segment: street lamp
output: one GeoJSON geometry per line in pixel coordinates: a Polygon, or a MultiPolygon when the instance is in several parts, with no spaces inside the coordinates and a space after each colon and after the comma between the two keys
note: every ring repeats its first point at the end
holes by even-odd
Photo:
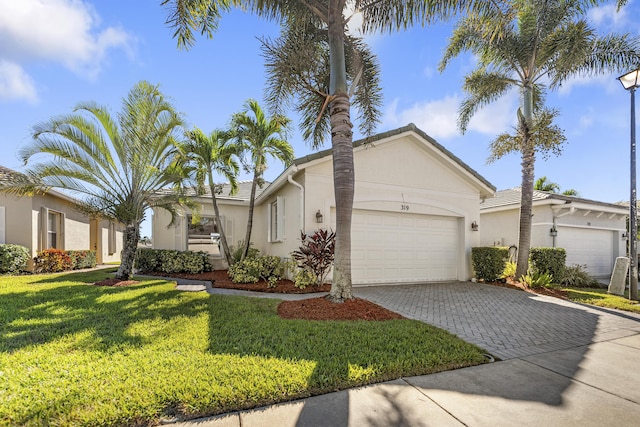
{"type": "Polygon", "coordinates": [[[630,259],[629,298],[632,300],[638,300],[638,277],[637,254],[637,239],[636,212],[637,208],[636,187],[636,136],[635,113],[635,92],[636,88],[640,87],[640,68],[618,77],[625,90],[629,90],[631,97],[631,109],[630,154],[630,202],[629,225],[629,255],[630,259]]]}

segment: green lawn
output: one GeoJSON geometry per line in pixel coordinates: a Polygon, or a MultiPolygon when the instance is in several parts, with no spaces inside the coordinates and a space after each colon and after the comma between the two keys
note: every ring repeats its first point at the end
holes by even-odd
{"type": "Polygon", "coordinates": [[[86,285],[108,276],[105,271],[40,276],[0,276],[0,425],[85,425],[89,426],[145,424],[172,417],[187,418],[226,412],[406,376],[429,373],[483,363],[482,350],[438,329],[416,321],[400,320],[381,322],[323,322],[280,319],[276,314],[277,300],[222,296],[175,291],[173,283],[160,280],[147,280],[128,288],[100,288],[86,285]]]}
{"type": "Polygon", "coordinates": [[[589,304],[602,307],[618,309],[638,313],[640,313],[640,303],[631,301],[628,298],[628,291],[625,291],[625,297],[608,294],[606,288],[562,288],[566,291],[568,291],[568,298],[573,301],[589,304]]]}

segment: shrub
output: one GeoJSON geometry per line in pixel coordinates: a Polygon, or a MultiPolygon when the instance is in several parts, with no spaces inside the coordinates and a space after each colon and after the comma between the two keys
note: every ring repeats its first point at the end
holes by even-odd
{"type": "Polygon", "coordinates": [[[23,246],[14,244],[0,244],[0,273],[16,274],[27,270],[27,264],[30,257],[30,253],[29,249],[23,246]]]}
{"type": "Polygon", "coordinates": [[[530,260],[533,271],[540,273],[548,273],[554,277],[559,278],[563,277],[563,271],[565,267],[566,259],[566,250],[563,248],[531,248],[530,253],[530,260]]]}
{"type": "Polygon", "coordinates": [[[284,265],[279,257],[275,256],[261,256],[263,257],[248,258],[229,267],[228,274],[231,279],[234,283],[255,283],[262,279],[268,282],[268,287],[276,287],[278,280],[283,279],[284,269],[284,265]]]}
{"type": "MultiPolygon", "coordinates": [[[[330,232],[325,229],[320,229],[309,235],[301,231],[301,246],[291,254],[292,259],[296,261],[299,268],[311,272],[315,277],[315,285],[319,286],[323,284],[334,261],[335,239],[335,232],[330,232]]],[[[303,280],[301,275],[301,283],[307,281],[306,276],[303,280]]]]}
{"type": "Polygon", "coordinates": [[[97,262],[96,257],[96,252],[88,250],[70,250],[66,253],[70,256],[72,264],[72,269],[78,269],[91,268],[95,267],[97,262]]]}
{"type": "Polygon", "coordinates": [[[560,282],[562,285],[570,287],[598,287],[599,283],[585,271],[587,265],[582,265],[574,264],[574,265],[566,267],[563,272],[562,279],[560,282]]]}
{"type": "Polygon", "coordinates": [[[495,281],[500,277],[504,270],[506,261],[508,260],[509,252],[508,247],[474,247],[472,250],[472,264],[477,278],[489,282],[495,281]]]}
{"type": "Polygon", "coordinates": [[[293,277],[294,284],[298,289],[304,289],[308,286],[317,285],[317,278],[315,274],[307,269],[301,268],[297,268],[293,277]]]}
{"type": "MultiPolygon", "coordinates": [[[[232,259],[234,263],[240,262],[242,256],[242,252],[244,248],[245,242],[244,240],[239,240],[236,246],[231,246],[230,250],[232,259]]],[[[252,247],[253,243],[251,241],[248,253],[246,258],[258,258],[260,251],[257,249],[252,247]]]]}
{"type": "Polygon", "coordinates": [[[48,249],[37,252],[37,255],[34,259],[34,271],[37,273],[50,273],[71,270],[73,266],[72,259],[66,251],[58,249],[48,249]]]}
{"type": "Polygon", "coordinates": [[[205,252],[182,251],[139,248],[136,257],[136,268],[141,271],[150,272],[179,273],[198,273],[206,271],[212,271],[213,267],[209,258],[209,254],[205,252]]]}
{"type": "Polygon", "coordinates": [[[515,262],[511,261],[506,261],[505,266],[501,277],[504,278],[514,278],[516,273],[517,264],[515,262]]]}
{"type": "Polygon", "coordinates": [[[534,271],[529,271],[526,275],[522,276],[520,280],[521,282],[526,284],[529,288],[533,288],[548,287],[552,284],[553,278],[552,274],[546,273],[542,273],[534,271]]]}

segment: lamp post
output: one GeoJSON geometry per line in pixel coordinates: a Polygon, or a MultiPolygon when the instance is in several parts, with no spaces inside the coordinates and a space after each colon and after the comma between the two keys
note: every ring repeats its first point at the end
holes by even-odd
{"type": "Polygon", "coordinates": [[[636,178],[636,136],[635,113],[635,91],[640,85],[639,79],[640,75],[640,68],[619,77],[618,78],[624,88],[630,92],[631,98],[631,109],[630,156],[630,202],[629,225],[629,255],[630,259],[629,296],[631,300],[638,300],[638,277],[637,254],[637,228],[636,221],[637,217],[636,178]]]}

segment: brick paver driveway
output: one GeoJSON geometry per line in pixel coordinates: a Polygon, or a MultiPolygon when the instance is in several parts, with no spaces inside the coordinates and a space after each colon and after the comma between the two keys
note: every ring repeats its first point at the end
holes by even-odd
{"type": "Polygon", "coordinates": [[[412,285],[395,285],[355,287],[355,294],[401,314],[408,318],[420,320],[447,330],[465,340],[481,347],[501,359],[517,358],[585,345],[595,342],[637,334],[640,329],[640,316],[613,310],[590,307],[565,301],[555,298],[535,295],[520,291],[499,287],[468,282],[453,282],[412,285]]]}

